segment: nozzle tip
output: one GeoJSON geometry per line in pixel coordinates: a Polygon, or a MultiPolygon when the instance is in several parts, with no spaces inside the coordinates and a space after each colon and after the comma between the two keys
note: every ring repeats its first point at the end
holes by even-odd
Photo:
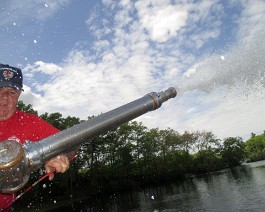
{"type": "Polygon", "coordinates": [[[174,87],[170,87],[166,90],[165,91],[166,95],[170,98],[173,98],[177,96],[177,91],[174,87]]]}

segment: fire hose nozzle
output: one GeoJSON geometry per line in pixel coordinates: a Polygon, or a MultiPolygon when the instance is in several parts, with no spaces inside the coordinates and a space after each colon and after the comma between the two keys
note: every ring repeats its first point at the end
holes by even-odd
{"type": "Polygon", "coordinates": [[[28,168],[28,159],[22,147],[18,142],[8,140],[0,143],[0,192],[3,193],[12,193],[23,188],[26,183],[28,182],[30,174],[30,170],[28,168]]]}
{"type": "Polygon", "coordinates": [[[27,182],[29,178],[30,172],[39,168],[52,158],[62,153],[68,152],[72,149],[77,147],[92,138],[104,133],[138,117],[146,113],[157,109],[167,100],[176,96],[177,92],[175,88],[171,87],[164,91],[150,93],[138,99],[107,112],[53,135],[41,140],[38,142],[33,142],[27,141],[22,145],[14,141],[8,141],[0,142],[0,192],[5,193],[12,193],[22,188],[27,182]]]}

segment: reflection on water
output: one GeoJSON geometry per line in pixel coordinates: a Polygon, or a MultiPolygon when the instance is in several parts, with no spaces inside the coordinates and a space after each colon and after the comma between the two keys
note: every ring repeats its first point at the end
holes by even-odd
{"type": "Polygon", "coordinates": [[[265,211],[265,161],[257,162],[256,163],[246,164],[236,168],[224,170],[207,175],[191,178],[184,181],[185,182],[173,183],[152,187],[138,191],[113,194],[109,196],[75,202],[73,207],[65,206],[55,210],[73,211],[89,211],[94,212],[98,211],[115,212],[122,211],[143,212],[153,211],[151,212],[187,211],[265,211]]]}

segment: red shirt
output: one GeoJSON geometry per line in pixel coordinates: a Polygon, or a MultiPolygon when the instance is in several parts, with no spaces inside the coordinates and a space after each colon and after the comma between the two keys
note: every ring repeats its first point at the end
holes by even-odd
{"type": "MultiPolygon", "coordinates": [[[[25,140],[29,140],[34,142],[38,141],[58,132],[59,130],[35,115],[26,113],[21,111],[17,110],[13,116],[6,120],[0,122],[0,142],[7,140],[13,140],[23,144],[25,140]]],[[[15,197],[15,194],[1,194],[0,192],[0,211],[2,211],[1,209],[4,209],[9,206],[15,197]]]]}

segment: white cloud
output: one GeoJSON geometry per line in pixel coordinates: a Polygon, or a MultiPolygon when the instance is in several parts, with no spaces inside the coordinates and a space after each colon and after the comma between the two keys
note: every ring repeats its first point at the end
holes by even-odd
{"type": "Polygon", "coordinates": [[[264,33],[265,25],[265,21],[264,23],[265,17],[265,1],[263,0],[255,0],[249,1],[251,0],[246,0],[244,1],[240,1],[241,6],[242,4],[243,9],[242,14],[238,21],[240,28],[238,32],[238,36],[241,40],[247,44],[250,40],[251,43],[251,40],[256,39],[256,37],[262,30],[264,33]]]}
{"type": "MultiPolygon", "coordinates": [[[[264,102],[264,86],[265,48],[263,40],[264,35],[257,29],[261,29],[264,12],[258,9],[256,14],[253,6],[245,7],[251,1],[244,1],[244,11],[238,20],[239,26],[237,42],[221,54],[203,51],[202,47],[220,36],[223,17],[231,14],[224,14],[224,8],[220,1],[215,0],[196,3],[171,4],[170,1],[138,1],[134,3],[130,1],[121,1],[117,10],[117,2],[104,0],[105,6],[116,9],[110,10],[113,16],[110,20],[105,16],[100,19],[95,12],[87,22],[88,26],[97,38],[94,44],[88,48],[84,47],[79,43],[78,48],[70,52],[63,62],[59,65],[39,61],[30,68],[25,70],[25,77],[31,79],[41,73],[48,79],[44,82],[36,80],[29,86],[37,88],[41,95],[33,95],[33,99],[38,100],[33,106],[41,113],[46,112],[60,112],[64,115],[76,116],[85,119],[89,116],[105,112],[142,96],[151,91],[160,91],[174,85],[179,85],[183,92],[173,100],[166,103],[158,110],[138,118],[149,127],[165,128],[170,127],[181,132],[185,130],[207,130],[212,131],[219,137],[238,136],[246,136],[252,132],[262,131],[265,121],[262,115],[265,111],[262,106],[264,102]],[[95,21],[105,20],[99,23],[95,25],[95,21]],[[195,89],[200,89],[209,93],[202,92],[195,89]],[[221,59],[222,54],[226,60],[221,59]],[[30,71],[33,67],[36,71],[30,71]],[[243,24],[248,22],[248,26],[243,24]],[[184,72],[187,67],[188,72],[184,72]]],[[[24,93],[28,95],[21,98],[28,99],[30,90],[24,93]]],[[[254,1],[259,5],[264,5],[259,1],[254,1]]]]}
{"type": "Polygon", "coordinates": [[[24,85],[23,88],[24,90],[21,95],[20,98],[26,105],[29,104],[34,105],[32,106],[38,105],[41,100],[41,95],[39,94],[34,93],[31,89],[31,88],[26,85],[24,85]]]}
{"type": "Polygon", "coordinates": [[[265,110],[263,106],[262,106],[265,102],[264,98],[265,90],[263,86],[258,86],[260,92],[257,92],[255,88],[251,87],[247,87],[247,94],[237,92],[243,88],[240,86],[233,89],[223,90],[226,92],[212,92],[206,96],[193,99],[197,102],[198,100],[206,108],[198,113],[192,114],[188,120],[183,124],[187,127],[192,126],[194,130],[207,130],[212,131],[221,138],[232,136],[241,136],[245,139],[249,137],[252,132],[263,132],[264,129],[265,117],[260,114],[264,114],[265,110]]]}
{"type": "Polygon", "coordinates": [[[62,68],[55,64],[49,63],[45,63],[42,61],[37,61],[33,66],[29,65],[25,68],[26,73],[33,72],[41,72],[48,75],[53,75],[61,71],[62,69],[62,68]]]}
{"type": "Polygon", "coordinates": [[[166,41],[172,37],[176,36],[179,29],[185,26],[186,24],[188,13],[187,9],[182,7],[169,5],[163,8],[155,9],[151,8],[147,10],[147,14],[141,14],[141,21],[142,23],[144,28],[147,29],[150,34],[151,34],[152,40],[160,42],[162,42],[166,41]]]}
{"type": "Polygon", "coordinates": [[[33,19],[44,20],[51,17],[53,15],[57,12],[60,8],[69,4],[70,0],[59,0],[55,1],[51,0],[39,0],[41,1],[27,0],[22,1],[18,0],[11,0],[7,2],[9,3],[3,5],[3,9],[0,14],[0,26],[4,26],[8,24],[13,24],[12,21],[17,20],[20,24],[24,20],[29,20],[33,19]]]}

